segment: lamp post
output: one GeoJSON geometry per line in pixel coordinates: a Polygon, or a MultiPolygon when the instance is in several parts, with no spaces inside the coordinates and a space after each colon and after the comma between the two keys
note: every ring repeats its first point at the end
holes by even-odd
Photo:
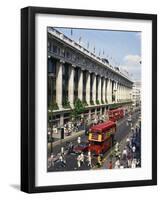
{"type": "Polygon", "coordinates": [[[50,143],[50,156],[53,152],[52,151],[52,132],[50,131],[48,131],[48,143],[50,143]]]}
{"type": "Polygon", "coordinates": [[[48,118],[49,128],[50,128],[48,132],[48,141],[50,144],[50,153],[54,153],[51,151],[53,151],[52,147],[53,139],[52,135],[53,131],[52,122],[52,108],[48,110],[49,116],[51,116],[51,120],[50,118],[48,118]]]}
{"type": "Polygon", "coordinates": [[[60,132],[61,130],[61,133],[60,138],[61,136],[60,141],[60,145],[62,148],[62,139],[64,139],[64,127],[62,125],[60,132]]]}

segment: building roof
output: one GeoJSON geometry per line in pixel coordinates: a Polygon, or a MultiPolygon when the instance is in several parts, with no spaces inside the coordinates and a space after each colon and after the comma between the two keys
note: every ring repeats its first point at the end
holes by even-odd
{"type": "Polygon", "coordinates": [[[72,47],[73,48],[77,49],[79,51],[89,57],[93,60],[94,60],[115,73],[116,74],[120,75],[121,76],[132,83],[134,82],[127,76],[123,73],[117,69],[115,69],[112,65],[108,63],[98,56],[97,57],[94,53],[90,52],[90,51],[79,44],[62,33],[55,29],[51,27],[48,28],[48,33],[49,33],[57,38],[61,40],[72,47]]]}

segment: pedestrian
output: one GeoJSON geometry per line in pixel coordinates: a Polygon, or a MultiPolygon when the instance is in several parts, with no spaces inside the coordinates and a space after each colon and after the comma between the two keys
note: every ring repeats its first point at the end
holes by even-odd
{"type": "Polygon", "coordinates": [[[110,160],[108,164],[108,169],[112,169],[112,160],[110,160]]]}
{"type": "Polygon", "coordinates": [[[84,164],[84,156],[83,151],[80,155],[80,159],[81,165],[84,164]]]}
{"type": "Polygon", "coordinates": [[[69,147],[69,149],[68,153],[73,153],[73,150],[74,146],[72,142],[70,142],[69,147]]]}
{"type": "Polygon", "coordinates": [[[61,166],[64,167],[66,166],[66,161],[64,155],[65,154],[61,154],[59,158],[61,163],[61,166]]]}
{"type": "Polygon", "coordinates": [[[135,154],[136,150],[136,146],[134,145],[132,148],[133,156],[135,154]]]}
{"type": "Polygon", "coordinates": [[[100,155],[98,155],[97,160],[97,166],[100,167],[101,167],[102,164],[102,160],[100,155]]]}
{"type": "Polygon", "coordinates": [[[88,151],[87,162],[88,160],[88,166],[92,168],[92,160],[91,153],[92,152],[88,151]]]}
{"type": "Polygon", "coordinates": [[[136,167],[139,167],[140,165],[140,160],[138,158],[136,162],[136,167]]]}
{"type": "Polygon", "coordinates": [[[130,168],[131,168],[131,163],[132,163],[130,159],[128,159],[127,162],[127,167],[130,168]]]}
{"type": "Polygon", "coordinates": [[[115,152],[119,151],[119,143],[117,142],[115,146],[115,152]]]}
{"type": "Polygon", "coordinates": [[[135,145],[132,147],[133,159],[135,156],[136,149],[135,145]]]}
{"type": "Polygon", "coordinates": [[[131,133],[134,134],[134,128],[132,126],[131,131],[131,133]]]}
{"type": "Polygon", "coordinates": [[[124,161],[125,160],[127,159],[127,151],[126,147],[125,147],[122,153],[122,157],[124,161]]]}
{"type": "Polygon", "coordinates": [[[119,158],[120,160],[121,156],[121,152],[118,150],[119,151],[115,152],[115,156],[117,160],[119,158]]]}
{"type": "Polygon", "coordinates": [[[136,168],[137,161],[135,160],[137,159],[133,159],[131,163],[131,168],[136,168]]]}
{"type": "Polygon", "coordinates": [[[64,147],[61,147],[61,154],[64,154],[64,147]]]}
{"type": "Polygon", "coordinates": [[[127,136],[126,143],[128,147],[130,143],[130,141],[129,136],[128,138],[127,136]]]}
{"type": "Polygon", "coordinates": [[[77,158],[77,163],[79,169],[81,166],[81,160],[80,153],[77,158]]]}
{"type": "Polygon", "coordinates": [[[118,158],[115,163],[115,164],[114,168],[117,169],[120,167],[120,159],[118,158]]]}
{"type": "Polygon", "coordinates": [[[94,122],[95,126],[97,123],[97,119],[95,117],[94,122]]]}
{"type": "Polygon", "coordinates": [[[78,144],[78,147],[80,145],[81,141],[81,137],[79,136],[77,140],[78,144]]]}

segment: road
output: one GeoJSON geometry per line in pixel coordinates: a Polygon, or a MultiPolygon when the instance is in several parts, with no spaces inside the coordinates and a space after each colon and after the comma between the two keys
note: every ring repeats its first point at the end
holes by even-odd
{"type": "MultiPolygon", "coordinates": [[[[63,166],[59,159],[56,161],[55,162],[53,167],[48,168],[48,172],[61,171],[69,171],[78,170],[77,161],[77,156],[79,155],[72,153],[74,154],[67,154],[67,150],[68,148],[69,142],[67,143],[60,143],[60,145],[56,145],[53,149],[54,154],[59,156],[61,149],[61,147],[64,147],[65,156],[66,164],[64,165],[63,166]]],[[[119,142],[120,142],[128,135],[131,130],[131,126],[128,126],[127,123],[127,117],[125,117],[118,122],[117,123],[117,130],[115,134],[115,140],[119,142]]],[[[85,161],[79,169],[80,170],[87,170],[92,168],[88,167],[88,164],[86,160],[86,153],[85,156],[85,161]]],[[[132,124],[135,124],[138,118],[138,112],[132,114],[132,124]]],[[[81,142],[87,142],[88,140],[87,136],[83,135],[81,137],[81,142]]],[[[70,140],[74,145],[75,147],[77,144],[77,138],[74,138],[70,140]]],[[[106,153],[107,154],[108,154],[110,150],[106,153]]],[[[95,159],[94,157],[93,161],[95,159]]]]}

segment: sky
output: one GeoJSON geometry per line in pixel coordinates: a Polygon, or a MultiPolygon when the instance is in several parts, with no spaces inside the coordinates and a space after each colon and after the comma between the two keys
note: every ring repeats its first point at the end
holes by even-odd
{"type": "Polygon", "coordinates": [[[122,31],[102,30],[85,29],[63,28],[56,28],[57,30],[61,32],[68,37],[77,42],[84,47],[93,52],[95,51],[95,54],[103,58],[107,58],[111,64],[115,67],[119,67],[119,69],[127,75],[134,81],[140,81],[141,79],[141,32],[122,31]]]}

